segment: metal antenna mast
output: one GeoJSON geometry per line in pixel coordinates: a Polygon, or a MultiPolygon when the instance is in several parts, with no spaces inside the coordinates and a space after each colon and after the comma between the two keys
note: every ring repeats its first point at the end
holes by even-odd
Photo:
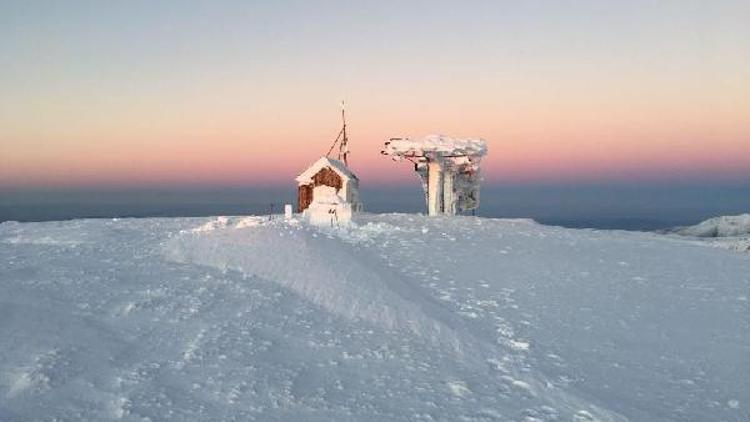
{"type": "Polygon", "coordinates": [[[346,132],[345,107],[344,100],[340,103],[342,108],[341,113],[343,126],[338,135],[329,149],[325,157],[331,156],[330,155],[337,143],[339,144],[338,160],[342,160],[347,167],[348,165],[348,160],[347,160],[349,152],[347,142],[348,144],[348,138],[346,132]]]}
{"type": "Polygon", "coordinates": [[[348,144],[347,146],[348,138],[346,132],[345,107],[344,100],[341,103],[341,113],[343,126],[342,129],[342,138],[341,142],[339,146],[339,160],[343,160],[344,164],[348,167],[348,163],[347,159],[349,151],[348,150],[348,144]]]}

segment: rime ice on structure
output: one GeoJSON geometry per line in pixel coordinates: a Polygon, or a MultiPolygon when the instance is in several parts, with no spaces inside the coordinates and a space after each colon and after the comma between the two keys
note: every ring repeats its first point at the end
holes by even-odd
{"type": "Polygon", "coordinates": [[[348,202],[338,195],[335,188],[323,185],[314,187],[314,198],[304,213],[309,223],[314,225],[328,227],[337,227],[350,224],[352,214],[352,204],[348,202]]]}
{"type": "Polygon", "coordinates": [[[298,211],[303,213],[312,224],[327,226],[335,226],[348,224],[351,219],[352,212],[362,211],[362,204],[359,198],[359,185],[357,176],[341,161],[326,157],[322,157],[296,178],[298,185],[298,211]]]}
{"type": "Polygon", "coordinates": [[[344,105],[342,101],[342,127],[333,144],[326,155],[320,158],[296,178],[298,185],[298,200],[297,208],[307,219],[311,224],[326,226],[337,226],[349,224],[353,212],[362,211],[362,204],[359,198],[359,181],[357,177],[348,166],[348,158],[349,152],[344,105]],[[339,148],[338,159],[329,158],[337,144],[339,148]]]}
{"type": "Polygon", "coordinates": [[[485,141],[481,139],[459,139],[438,135],[430,135],[418,140],[406,138],[392,138],[385,144],[382,154],[391,156],[396,161],[406,159],[414,163],[415,171],[419,174],[424,188],[429,215],[454,215],[459,212],[474,210],[479,206],[480,163],[487,150],[485,141]]]}

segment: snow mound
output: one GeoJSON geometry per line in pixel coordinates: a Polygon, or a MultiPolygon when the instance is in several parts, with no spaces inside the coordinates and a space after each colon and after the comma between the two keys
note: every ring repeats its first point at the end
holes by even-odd
{"type": "Polygon", "coordinates": [[[750,235],[750,214],[743,214],[734,216],[722,216],[709,219],[692,226],[682,227],[671,230],[671,232],[677,234],[685,236],[704,237],[733,237],[737,236],[750,235]]]}
{"type": "Polygon", "coordinates": [[[734,216],[722,216],[709,219],[692,226],[680,227],[664,231],[664,233],[681,236],[699,239],[701,244],[743,252],[750,252],[750,214],[743,214],[734,216]]]}
{"type": "MultiPolygon", "coordinates": [[[[373,246],[372,240],[394,233],[399,237],[422,233],[402,224],[396,225],[383,222],[372,222],[335,229],[293,224],[279,220],[267,222],[248,231],[239,232],[226,223],[225,229],[208,233],[201,231],[187,231],[165,243],[165,254],[169,260],[215,268],[225,273],[235,272],[243,276],[263,279],[288,289],[304,300],[348,321],[409,338],[441,353],[469,373],[486,373],[488,362],[495,361],[495,356],[503,356],[504,362],[492,366],[503,375],[496,379],[511,395],[518,394],[544,406],[555,405],[556,411],[572,414],[582,407],[591,408],[587,402],[576,395],[554,387],[544,380],[544,376],[519,364],[530,347],[529,342],[516,339],[512,329],[504,327],[502,337],[496,340],[473,331],[466,321],[477,316],[466,310],[451,312],[440,299],[422,295],[418,287],[408,282],[400,271],[380,254],[373,254],[362,247],[373,246]]],[[[469,397],[473,390],[462,380],[447,381],[447,392],[457,398],[469,397]]],[[[622,420],[615,412],[593,410],[601,421],[622,420]]],[[[528,224],[528,220],[515,220],[509,224],[528,224]]]]}
{"type": "Polygon", "coordinates": [[[415,335],[425,336],[436,344],[460,352],[462,344],[453,330],[436,319],[425,314],[424,310],[431,307],[429,300],[418,303],[410,302],[408,294],[410,287],[385,274],[383,270],[358,259],[349,246],[343,244],[332,235],[304,226],[272,222],[255,228],[250,232],[229,229],[207,236],[201,236],[206,225],[217,226],[212,221],[187,234],[173,239],[167,244],[166,253],[168,258],[180,262],[189,262],[217,268],[223,271],[236,271],[249,276],[256,276],[278,283],[328,311],[351,320],[363,320],[389,330],[409,330],[415,335]]]}

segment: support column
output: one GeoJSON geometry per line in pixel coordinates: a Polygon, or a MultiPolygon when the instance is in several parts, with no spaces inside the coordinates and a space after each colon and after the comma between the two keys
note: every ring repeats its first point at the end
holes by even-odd
{"type": "Polygon", "coordinates": [[[443,211],[443,174],[442,167],[440,162],[432,161],[428,163],[428,215],[433,216],[441,214],[443,211]]]}
{"type": "Polygon", "coordinates": [[[456,214],[456,206],[454,198],[454,190],[453,186],[454,178],[454,173],[450,170],[444,170],[442,175],[444,183],[443,184],[443,201],[442,210],[445,215],[451,215],[451,216],[456,214]]]}

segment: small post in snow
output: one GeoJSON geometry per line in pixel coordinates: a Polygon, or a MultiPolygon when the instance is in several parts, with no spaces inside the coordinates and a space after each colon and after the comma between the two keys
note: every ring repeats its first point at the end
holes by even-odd
{"type": "Polygon", "coordinates": [[[291,204],[285,204],[284,211],[286,221],[287,220],[291,220],[292,218],[293,211],[292,206],[291,204]]]}

